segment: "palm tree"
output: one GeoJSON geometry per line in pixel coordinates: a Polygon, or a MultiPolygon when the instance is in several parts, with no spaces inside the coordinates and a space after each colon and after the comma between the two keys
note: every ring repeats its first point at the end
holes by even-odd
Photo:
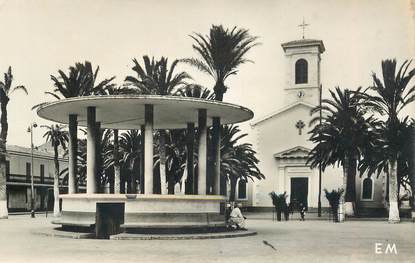
{"type": "Polygon", "coordinates": [[[339,222],[339,217],[338,210],[340,202],[341,196],[343,196],[344,189],[340,188],[336,190],[334,189],[330,192],[326,189],[324,189],[325,195],[328,201],[332,211],[331,212],[333,215],[333,221],[335,222],[339,222]]]}
{"type": "Polygon", "coordinates": [[[248,143],[243,143],[239,144],[238,141],[246,136],[246,133],[240,134],[241,131],[238,126],[226,125],[221,127],[221,134],[223,134],[221,141],[221,174],[226,176],[230,183],[230,201],[235,201],[236,185],[239,179],[248,182],[248,179],[254,180],[255,178],[260,180],[266,178],[260,171],[257,165],[259,161],[256,157],[256,152],[252,149],[252,145],[248,143]]]}
{"type": "Polygon", "coordinates": [[[181,96],[186,97],[203,99],[212,100],[214,99],[214,94],[208,89],[197,84],[189,84],[184,87],[180,89],[179,89],[177,93],[181,96]]]}
{"type": "MultiPolygon", "coordinates": [[[[136,186],[137,179],[141,184],[142,175],[138,176],[137,171],[139,170],[138,167],[140,167],[141,158],[140,158],[142,146],[142,137],[141,133],[137,130],[128,130],[120,135],[120,148],[122,169],[128,172],[128,175],[124,174],[124,181],[131,182],[127,185],[129,189],[124,189],[124,192],[127,193],[135,192],[137,187],[136,186]]],[[[121,184],[121,190],[125,187],[121,184]]]]}
{"type": "MultiPolygon", "coordinates": [[[[168,180],[168,194],[175,194],[175,185],[182,181],[182,177],[186,168],[187,155],[186,142],[187,144],[186,129],[176,129],[174,130],[168,130],[166,133],[166,144],[165,142],[166,150],[166,172],[168,180]]],[[[158,168],[160,164],[160,157],[158,153],[155,156],[154,168],[158,168]]]]}
{"type": "Polygon", "coordinates": [[[287,204],[286,200],[288,196],[285,192],[281,194],[278,194],[274,191],[273,191],[269,193],[269,194],[272,200],[272,202],[275,208],[275,210],[277,213],[277,221],[281,221],[281,213],[286,210],[287,206],[287,204]]]}
{"type": "Polygon", "coordinates": [[[248,30],[235,27],[232,30],[224,29],[222,25],[213,25],[208,36],[203,36],[202,34],[196,33],[190,36],[195,42],[192,46],[193,48],[200,57],[200,59],[194,58],[183,59],[183,61],[194,66],[199,70],[211,76],[215,82],[214,91],[216,100],[222,101],[224,93],[227,91],[226,80],[229,76],[237,74],[239,66],[247,62],[253,62],[245,58],[246,53],[253,47],[257,45],[257,38],[250,35],[248,30]]]}
{"type": "MultiPolygon", "coordinates": [[[[120,193],[121,175],[121,170],[119,156],[119,130],[117,129],[113,129],[113,151],[111,157],[112,155],[112,162],[114,174],[114,191],[115,195],[120,193]]],[[[109,86],[105,87],[104,91],[106,95],[118,95],[135,94],[138,92],[137,91],[126,86],[119,86],[117,87],[113,85],[107,85],[109,86]]]]}
{"type": "Polygon", "coordinates": [[[400,221],[398,203],[398,187],[397,172],[398,160],[402,152],[400,146],[399,125],[400,127],[399,114],[407,105],[415,100],[415,86],[409,87],[409,83],[415,74],[415,68],[408,71],[411,61],[405,61],[396,73],[396,60],[387,59],[382,61],[382,71],[383,83],[374,72],[372,76],[374,84],[369,89],[375,95],[367,95],[365,105],[372,108],[388,118],[383,121],[385,129],[383,134],[382,143],[384,152],[388,161],[389,189],[389,222],[396,223],[400,221]]]}
{"type": "Polygon", "coordinates": [[[58,77],[51,75],[51,78],[54,84],[55,89],[51,92],[44,92],[47,94],[51,95],[57,99],[74,97],[94,95],[101,95],[105,94],[104,89],[108,87],[115,78],[114,76],[108,79],[105,79],[97,84],[96,83],[99,70],[99,66],[93,71],[91,63],[87,61],[83,63],[75,63],[75,66],[69,66],[69,73],[67,76],[62,70],[58,70],[58,77]]]}
{"type": "Polygon", "coordinates": [[[330,90],[331,98],[322,100],[322,104],[312,109],[311,114],[319,113],[321,109],[325,113],[320,120],[320,116],[314,117],[309,124],[313,125],[321,121],[323,122],[315,126],[310,132],[311,136],[309,140],[316,144],[309,154],[308,162],[312,169],[320,165],[323,172],[327,166],[338,164],[343,165],[343,188],[346,194],[341,196],[341,211],[345,211],[345,205],[347,209],[346,214],[350,215],[354,214],[354,205],[356,201],[355,181],[357,170],[357,163],[361,156],[361,153],[370,140],[373,128],[376,124],[376,120],[373,117],[365,118],[366,110],[360,104],[362,100],[361,87],[355,91],[351,91],[347,89],[343,90],[336,86],[335,91],[330,90]]]}
{"type": "MultiPolygon", "coordinates": [[[[187,164],[187,158],[186,161],[186,165],[182,165],[184,174],[186,174],[184,181],[182,177],[182,182],[185,181],[186,187],[186,193],[191,194],[193,193],[194,181],[192,181],[196,178],[197,168],[196,170],[197,164],[197,154],[198,150],[197,149],[198,145],[197,140],[198,136],[197,133],[197,129],[194,129],[193,134],[194,139],[192,143],[189,141],[188,147],[190,147],[185,151],[189,150],[193,152],[193,176],[194,177],[190,178],[188,172],[183,169],[187,169],[187,165],[191,164],[187,164]]],[[[178,95],[185,97],[201,99],[212,100],[214,99],[214,95],[209,89],[202,86],[198,84],[188,84],[178,90],[178,95]]],[[[226,184],[226,178],[223,178],[223,184],[226,184]]],[[[210,132],[208,132],[208,138],[211,136],[210,132]]],[[[210,163],[211,159],[208,158],[208,164],[210,163]]],[[[208,142],[212,141],[208,139],[208,142]]],[[[210,167],[210,165],[207,166],[210,167]]],[[[207,172],[210,173],[210,171],[207,172]]]]}
{"type": "MultiPolygon", "coordinates": [[[[378,178],[383,171],[388,177],[389,167],[388,153],[382,149],[385,145],[384,138],[388,136],[386,130],[385,123],[379,123],[378,127],[376,127],[376,137],[373,138],[372,143],[367,145],[363,152],[359,165],[359,170],[361,175],[365,173],[369,175],[376,173],[378,178]]],[[[412,183],[410,170],[412,166],[411,159],[413,149],[411,143],[408,143],[408,138],[410,138],[414,123],[409,121],[409,117],[408,116],[398,122],[400,123],[396,128],[398,137],[395,141],[400,145],[396,147],[400,149],[397,161],[397,168],[398,194],[401,187],[406,190],[412,183]]],[[[385,201],[389,201],[389,188],[386,184],[386,190],[385,201]]],[[[398,198],[398,204],[400,204],[400,200],[398,198]]]]}
{"type": "MultiPolygon", "coordinates": [[[[113,172],[114,168],[113,155],[113,150],[114,146],[111,139],[113,133],[111,129],[103,129],[100,133],[99,147],[97,156],[98,168],[96,175],[96,179],[98,192],[104,192],[105,186],[106,183],[111,182],[114,175],[113,172]]],[[[87,139],[78,139],[77,163],[76,180],[76,185],[86,182],[87,158],[87,139]]],[[[68,166],[60,171],[60,175],[62,179],[62,184],[66,184],[68,181],[69,173],[68,166]]],[[[63,157],[67,157],[68,153],[66,148],[63,157]]],[[[83,130],[85,134],[87,133],[83,130]]]]}
{"type": "Polygon", "coordinates": [[[49,125],[51,126],[42,125],[41,127],[48,129],[43,136],[47,142],[50,142],[54,150],[54,162],[55,166],[54,183],[54,217],[58,217],[60,213],[59,204],[59,174],[60,176],[59,167],[59,147],[62,147],[65,151],[68,140],[68,132],[64,130],[64,126],[60,125],[49,125]]]}
{"type": "MultiPolygon", "coordinates": [[[[76,173],[77,177],[75,178],[77,187],[82,184],[86,184],[86,180],[87,158],[87,143],[86,139],[79,139],[78,137],[77,144],[78,144],[77,149],[78,150],[76,155],[77,159],[77,169],[76,173]]],[[[60,173],[59,177],[62,178],[62,184],[64,185],[68,183],[69,177],[69,172],[68,167],[65,168],[61,170],[60,169],[60,173]]],[[[67,148],[64,152],[63,157],[67,158],[69,153],[67,148]]],[[[86,130],[85,133],[86,135],[86,130]]]]}
{"type": "Polygon", "coordinates": [[[102,129],[101,133],[100,131],[101,139],[99,145],[99,155],[97,156],[98,160],[98,171],[96,175],[96,181],[98,185],[99,192],[104,193],[107,183],[111,184],[112,179],[114,176],[114,163],[113,161],[114,145],[112,140],[113,136],[113,129],[102,129]]]}
{"type": "MultiPolygon", "coordinates": [[[[177,74],[174,71],[179,61],[175,59],[169,68],[168,63],[168,59],[162,56],[160,60],[155,61],[153,56],[152,60],[147,56],[143,56],[144,69],[136,59],[133,59],[134,65],[133,69],[136,73],[138,77],[127,76],[125,80],[130,85],[138,89],[138,94],[167,95],[178,95],[177,91],[183,86],[187,84],[185,81],[192,78],[185,72],[181,72],[177,74]]],[[[166,138],[166,131],[161,129],[158,136],[159,140],[160,175],[161,189],[161,194],[167,194],[166,173],[166,146],[165,142],[166,138]]]]}
{"type": "Polygon", "coordinates": [[[412,214],[412,218],[415,218],[415,119],[412,119],[411,125],[410,136],[409,136],[412,140],[410,145],[409,158],[410,158],[409,165],[409,171],[411,175],[410,177],[410,181],[412,196],[411,200],[412,214]]]}
{"type": "MultiPolygon", "coordinates": [[[[228,88],[225,84],[225,82],[229,76],[237,74],[239,65],[252,61],[246,58],[247,52],[253,47],[259,44],[256,37],[250,35],[247,29],[234,27],[231,29],[226,29],[221,25],[212,25],[209,35],[204,36],[198,32],[190,36],[195,42],[192,46],[200,58],[191,58],[183,59],[183,61],[192,65],[202,72],[207,74],[213,79],[215,83],[213,88],[215,100],[223,101],[223,97],[228,88]]],[[[212,161],[208,168],[212,172],[208,172],[215,178],[220,177],[219,170],[214,169],[214,162],[219,161],[218,150],[217,148],[220,143],[220,126],[218,120],[214,119],[212,130],[212,141],[210,148],[212,161]]]]}
{"type": "MultiPolygon", "coordinates": [[[[51,95],[57,99],[76,97],[82,96],[99,95],[105,95],[105,89],[109,88],[115,84],[110,83],[116,78],[112,77],[104,80],[96,84],[99,70],[99,65],[94,71],[90,62],[86,61],[83,63],[75,63],[75,66],[70,66],[68,75],[61,70],[58,70],[58,76],[51,75],[51,79],[53,82],[55,89],[51,92],[45,92],[45,94],[51,95]]],[[[33,110],[44,104],[43,102],[32,107],[33,110]]]]}
{"type": "Polygon", "coordinates": [[[7,202],[6,185],[6,147],[8,132],[8,118],[7,106],[10,100],[10,96],[13,92],[17,90],[21,90],[28,94],[28,93],[25,87],[20,85],[18,86],[12,87],[13,78],[12,71],[11,67],[9,66],[8,71],[4,75],[4,82],[0,81],[0,102],[1,112],[0,123],[1,127],[0,138],[0,218],[8,218],[7,202]]]}
{"type": "MultiPolygon", "coordinates": [[[[413,146],[411,143],[412,130],[413,130],[415,126],[414,120],[410,120],[408,115],[402,120],[400,122],[399,131],[401,146],[401,153],[398,158],[397,166],[398,192],[399,194],[401,187],[407,191],[409,190],[408,187],[410,188],[410,192],[413,193],[413,189],[411,183],[412,179],[411,178],[412,174],[411,172],[412,166],[413,150],[414,152],[413,146]]],[[[401,204],[401,200],[398,194],[398,204],[401,204]]]]}

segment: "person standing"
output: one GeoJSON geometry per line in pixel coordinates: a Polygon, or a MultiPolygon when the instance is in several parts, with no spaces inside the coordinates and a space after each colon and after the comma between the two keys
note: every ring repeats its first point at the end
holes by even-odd
{"type": "Polygon", "coordinates": [[[299,207],[300,211],[301,221],[305,221],[305,214],[306,208],[303,204],[303,202],[302,204],[301,202],[299,207]]]}

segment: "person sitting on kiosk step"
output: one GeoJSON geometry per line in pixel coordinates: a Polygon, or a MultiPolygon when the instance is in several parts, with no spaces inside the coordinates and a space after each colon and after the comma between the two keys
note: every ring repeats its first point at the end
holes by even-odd
{"type": "Polygon", "coordinates": [[[243,216],[240,207],[241,209],[242,205],[241,203],[238,203],[236,207],[231,211],[229,222],[230,226],[236,226],[236,229],[242,230],[246,230],[245,225],[245,221],[246,217],[243,216]]]}

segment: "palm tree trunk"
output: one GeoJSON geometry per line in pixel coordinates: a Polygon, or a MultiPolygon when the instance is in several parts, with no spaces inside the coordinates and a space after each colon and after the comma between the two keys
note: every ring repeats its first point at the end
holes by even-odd
{"type": "Polygon", "coordinates": [[[230,180],[230,196],[229,200],[230,202],[234,202],[235,201],[236,191],[237,178],[231,177],[230,180]]]}
{"type": "MultiPolygon", "coordinates": [[[[389,185],[390,187],[389,180],[390,180],[389,173],[389,169],[386,174],[386,183],[385,196],[385,200],[384,201],[386,205],[389,201],[389,185]]],[[[387,205],[384,206],[387,207],[387,205]]]]}
{"type": "Polygon", "coordinates": [[[6,169],[5,146],[1,142],[0,149],[0,219],[6,219],[8,218],[7,197],[7,191],[6,182],[7,178],[6,169]]]}
{"type": "Polygon", "coordinates": [[[347,190],[347,183],[349,167],[349,157],[346,156],[344,159],[343,166],[343,182],[342,187],[344,191],[343,192],[341,195],[339,205],[339,222],[341,222],[345,221],[345,198],[347,190]]]}
{"type": "Polygon", "coordinates": [[[180,193],[180,191],[177,193],[175,188],[176,184],[174,175],[172,174],[168,176],[167,184],[168,186],[168,194],[176,194],[180,193]]]}
{"type": "Polygon", "coordinates": [[[6,97],[4,98],[0,98],[1,112],[0,122],[1,124],[1,129],[0,138],[2,142],[6,145],[8,133],[8,122],[7,115],[8,115],[7,111],[7,107],[9,100],[10,99],[6,97]]]}
{"type": "Polygon", "coordinates": [[[389,222],[392,223],[399,223],[400,221],[398,204],[398,200],[397,173],[397,163],[396,159],[394,159],[389,161],[389,222]]]}
{"type": "Polygon", "coordinates": [[[166,182],[166,149],[165,144],[166,134],[165,130],[160,130],[159,133],[159,146],[160,166],[159,164],[160,172],[160,180],[161,194],[165,196],[168,192],[168,188],[166,182]]]}
{"type": "Polygon", "coordinates": [[[217,83],[216,81],[214,88],[213,88],[215,96],[215,100],[219,101],[223,101],[223,97],[225,92],[226,92],[226,88],[223,82],[222,81],[218,81],[217,83]]]}
{"type": "Polygon", "coordinates": [[[131,189],[132,187],[132,193],[138,193],[139,191],[139,185],[138,183],[140,174],[139,173],[139,166],[138,168],[135,164],[132,173],[132,184],[131,189]]]}
{"type": "Polygon", "coordinates": [[[114,150],[113,154],[114,158],[114,192],[115,194],[119,194],[120,193],[121,175],[121,171],[119,161],[118,151],[119,151],[118,131],[118,129],[114,129],[114,150]]]}
{"type": "Polygon", "coordinates": [[[6,146],[8,129],[7,114],[7,105],[9,100],[6,96],[2,98],[0,98],[1,112],[0,122],[1,126],[0,141],[0,219],[4,218],[8,218],[7,199],[7,188],[6,181],[7,177],[6,172],[6,146]]]}
{"type": "Polygon", "coordinates": [[[356,158],[350,158],[349,165],[347,173],[347,190],[345,193],[345,214],[348,216],[353,216],[355,215],[356,195],[356,180],[357,166],[357,162],[356,158]]]}
{"type": "Polygon", "coordinates": [[[411,150],[410,164],[409,162],[410,168],[410,172],[411,176],[410,180],[412,197],[411,199],[412,215],[413,220],[415,217],[415,126],[414,126],[411,131],[411,136],[412,138],[411,142],[411,146],[412,152],[411,150]]]}
{"type": "Polygon", "coordinates": [[[58,151],[58,146],[56,145],[54,145],[54,162],[55,166],[54,183],[54,217],[58,217],[60,216],[59,197],[59,170],[58,151]]]}

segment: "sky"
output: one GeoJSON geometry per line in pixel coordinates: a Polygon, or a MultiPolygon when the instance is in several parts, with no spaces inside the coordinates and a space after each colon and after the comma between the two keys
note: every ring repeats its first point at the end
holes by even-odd
{"type": "MultiPolygon", "coordinates": [[[[40,125],[50,123],[39,118],[31,109],[33,105],[54,99],[43,92],[54,90],[50,75],[56,75],[59,69],[65,71],[76,62],[91,61],[94,67],[100,66],[99,80],[116,75],[116,83],[122,84],[125,76],[133,73],[131,69],[133,57],[141,60],[143,55],[159,57],[166,56],[172,61],[177,58],[192,57],[196,55],[191,46],[193,42],[189,35],[195,32],[207,34],[212,24],[219,24],[231,28],[235,26],[248,29],[251,35],[258,36],[260,44],[248,52],[248,58],[255,62],[242,65],[236,76],[231,76],[226,84],[230,87],[224,98],[225,101],[240,104],[253,110],[256,119],[282,107],[285,70],[285,60],[281,43],[301,38],[302,32],[298,26],[304,18],[309,25],[304,37],[323,40],[327,51],[322,55],[321,74],[324,97],[328,94],[327,90],[336,87],[354,89],[360,86],[366,87],[370,85],[372,72],[380,73],[381,59],[396,58],[399,65],[406,59],[413,59],[415,51],[414,16],[415,2],[400,0],[393,1],[383,0],[290,1],[264,0],[251,1],[247,0],[208,0],[145,1],[117,0],[73,0],[69,1],[49,0],[0,0],[0,30],[2,37],[0,44],[0,72],[5,72],[10,64],[13,69],[15,85],[25,85],[29,92],[28,97],[22,92],[13,93],[9,106],[9,132],[8,143],[23,146],[30,146],[30,138],[26,128],[34,121],[40,125]]],[[[194,82],[209,87],[214,87],[211,79],[186,65],[181,65],[178,70],[184,70],[193,76],[194,82]]],[[[34,132],[34,145],[44,143],[42,136],[44,129],[38,127],[34,132]]],[[[415,117],[415,103],[405,112],[415,117]]]]}

